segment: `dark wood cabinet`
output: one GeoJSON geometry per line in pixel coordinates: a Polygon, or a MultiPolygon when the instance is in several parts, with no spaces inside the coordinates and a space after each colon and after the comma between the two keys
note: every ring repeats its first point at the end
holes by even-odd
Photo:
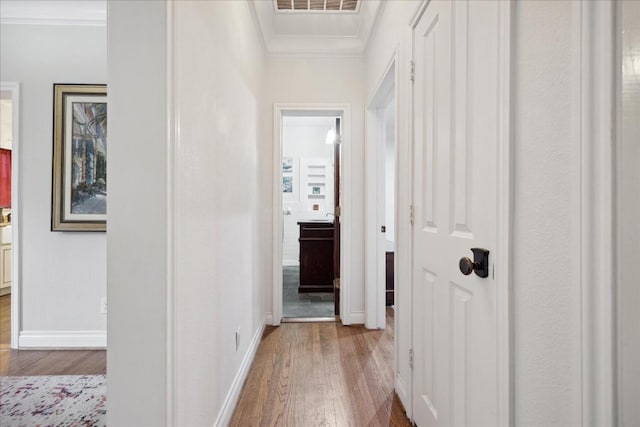
{"type": "Polygon", "coordinates": [[[333,257],[334,226],[332,222],[328,221],[299,221],[300,271],[299,292],[333,292],[333,280],[334,276],[333,257]]]}
{"type": "Polygon", "coordinates": [[[386,305],[390,306],[394,304],[394,252],[387,251],[386,254],[386,305]]]}

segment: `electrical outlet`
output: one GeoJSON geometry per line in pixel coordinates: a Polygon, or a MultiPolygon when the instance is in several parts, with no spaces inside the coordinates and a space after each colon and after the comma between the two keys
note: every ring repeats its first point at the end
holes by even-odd
{"type": "Polygon", "coordinates": [[[238,350],[240,343],[240,329],[239,326],[235,333],[235,347],[236,351],[238,350]]]}
{"type": "Polygon", "coordinates": [[[102,297],[100,300],[100,313],[105,314],[107,314],[107,299],[106,297],[102,297]]]}

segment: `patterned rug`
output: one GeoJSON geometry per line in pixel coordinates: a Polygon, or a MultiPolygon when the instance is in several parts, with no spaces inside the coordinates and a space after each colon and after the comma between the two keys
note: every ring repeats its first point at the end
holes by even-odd
{"type": "Polygon", "coordinates": [[[78,427],[82,426],[101,427],[106,425],[106,375],[89,375],[85,376],[71,375],[69,376],[36,376],[14,377],[0,377],[0,424],[4,427],[50,427],[78,427]]]}

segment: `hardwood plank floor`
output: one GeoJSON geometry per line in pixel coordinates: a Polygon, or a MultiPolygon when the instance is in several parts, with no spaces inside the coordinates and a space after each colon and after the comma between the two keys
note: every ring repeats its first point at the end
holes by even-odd
{"type": "Polygon", "coordinates": [[[83,375],[106,374],[106,350],[13,350],[9,349],[10,343],[10,295],[0,297],[0,346],[0,376],[62,375],[83,375]]]}
{"type": "Polygon", "coordinates": [[[10,326],[11,296],[9,293],[8,295],[0,296],[0,349],[10,348],[10,326]]]}
{"type": "Polygon", "coordinates": [[[106,350],[16,350],[2,349],[0,353],[0,376],[60,375],[94,375],[106,373],[106,350]]]}
{"type": "Polygon", "coordinates": [[[402,406],[394,391],[393,354],[393,309],[387,309],[387,328],[383,331],[368,330],[361,326],[344,327],[338,323],[285,323],[278,327],[267,327],[246,381],[230,424],[230,426],[411,426],[402,406]]]}

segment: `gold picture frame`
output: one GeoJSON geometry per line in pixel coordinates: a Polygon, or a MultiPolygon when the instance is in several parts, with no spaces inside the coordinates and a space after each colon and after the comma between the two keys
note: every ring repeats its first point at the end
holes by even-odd
{"type": "Polygon", "coordinates": [[[107,133],[107,89],[105,84],[54,84],[53,129],[52,208],[51,231],[106,231],[106,204],[107,200],[106,161],[107,133]]]}

